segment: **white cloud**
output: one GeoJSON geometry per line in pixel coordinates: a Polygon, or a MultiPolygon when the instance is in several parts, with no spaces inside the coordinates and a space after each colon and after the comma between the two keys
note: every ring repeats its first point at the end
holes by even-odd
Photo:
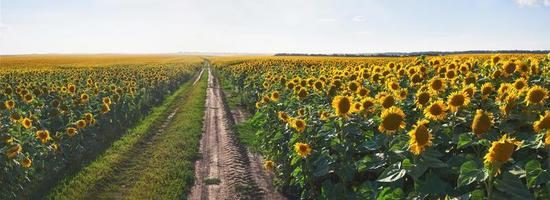
{"type": "Polygon", "coordinates": [[[517,4],[521,7],[536,7],[540,5],[541,3],[545,6],[550,6],[550,0],[515,0],[516,4],[517,4]]]}
{"type": "Polygon", "coordinates": [[[367,19],[363,16],[359,15],[358,16],[354,16],[352,19],[352,21],[357,22],[362,22],[366,20],[367,19]]]}

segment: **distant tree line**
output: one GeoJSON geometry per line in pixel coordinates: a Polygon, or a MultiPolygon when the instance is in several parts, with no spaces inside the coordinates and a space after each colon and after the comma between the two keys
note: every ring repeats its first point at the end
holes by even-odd
{"type": "Polygon", "coordinates": [[[421,55],[430,56],[437,56],[459,54],[495,54],[499,53],[506,54],[546,54],[550,52],[550,50],[497,50],[493,51],[483,50],[472,50],[468,51],[435,51],[413,52],[396,52],[374,53],[368,53],[346,54],[318,54],[296,53],[278,53],[274,56],[322,56],[345,57],[390,57],[413,56],[423,56],[421,55]]]}

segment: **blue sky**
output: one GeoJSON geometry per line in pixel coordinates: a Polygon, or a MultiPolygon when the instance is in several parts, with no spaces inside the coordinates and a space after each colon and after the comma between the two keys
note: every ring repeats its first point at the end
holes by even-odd
{"type": "Polygon", "coordinates": [[[364,53],[398,51],[459,50],[550,49],[550,0],[269,0],[103,0],[0,0],[0,54],[57,53],[149,53],[204,52],[266,53],[289,52],[314,53],[364,53]]]}

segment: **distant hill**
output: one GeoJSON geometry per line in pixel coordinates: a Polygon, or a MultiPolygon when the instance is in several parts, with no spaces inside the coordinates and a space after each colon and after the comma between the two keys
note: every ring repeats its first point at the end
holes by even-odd
{"type": "Polygon", "coordinates": [[[550,50],[497,50],[493,51],[483,50],[473,50],[469,51],[435,51],[413,52],[395,52],[373,53],[346,54],[316,54],[294,53],[278,53],[274,56],[323,56],[346,57],[391,57],[412,56],[419,56],[423,55],[432,56],[444,55],[463,54],[494,54],[498,53],[509,54],[546,54],[550,52],[550,50]]]}

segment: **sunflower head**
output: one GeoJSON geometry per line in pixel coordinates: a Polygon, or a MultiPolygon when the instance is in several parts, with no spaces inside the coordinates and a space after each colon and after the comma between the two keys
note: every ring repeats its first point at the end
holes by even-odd
{"type": "Polygon", "coordinates": [[[268,171],[273,171],[274,167],[274,162],[271,160],[266,160],[264,163],[264,168],[268,171]]]}
{"type": "Polygon", "coordinates": [[[72,137],[76,135],[77,133],[77,129],[73,127],[68,127],[66,131],[68,136],[72,137]]]}
{"type": "Polygon", "coordinates": [[[432,135],[429,130],[427,126],[427,124],[430,122],[426,120],[420,120],[422,121],[418,121],[411,131],[409,131],[410,141],[409,139],[410,150],[413,154],[418,155],[425,150],[426,147],[431,145],[432,135]]]}
{"type": "Polygon", "coordinates": [[[393,133],[400,129],[405,128],[405,123],[404,121],[405,115],[404,113],[400,108],[393,106],[389,108],[384,110],[381,115],[381,119],[382,119],[381,123],[378,128],[380,132],[388,133],[393,133]]]}
{"type": "Polygon", "coordinates": [[[431,98],[431,96],[430,92],[426,91],[421,91],[416,94],[416,98],[415,101],[417,105],[417,106],[422,107],[426,106],[429,102],[431,98]]]}
{"type": "Polygon", "coordinates": [[[332,103],[332,107],[335,109],[336,115],[344,117],[346,117],[351,113],[352,109],[352,102],[350,98],[351,97],[343,96],[337,96],[333,99],[332,103]]]}
{"type": "Polygon", "coordinates": [[[512,138],[509,138],[505,133],[498,141],[494,141],[488,151],[484,158],[485,160],[485,164],[488,165],[497,167],[497,168],[508,161],[511,157],[516,148],[520,146],[521,142],[512,138]]]}
{"type": "Polygon", "coordinates": [[[541,115],[539,120],[534,122],[533,127],[533,128],[535,131],[536,132],[541,132],[546,129],[550,129],[550,111],[546,111],[544,115],[541,115]]]}
{"type": "Polygon", "coordinates": [[[430,80],[429,87],[432,91],[439,92],[445,90],[446,86],[444,79],[440,78],[434,78],[430,80]]]}
{"type": "Polygon", "coordinates": [[[300,156],[303,158],[305,158],[310,154],[312,149],[311,148],[308,144],[304,143],[301,143],[299,142],[295,144],[295,152],[300,156]]]}
{"type": "Polygon", "coordinates": [[[297,95],[300,100],[303,100],[304,99],[309,95],[306,89],[307,88],[302,88],[298,91],[297,95]]]}
{"type": "Polygon", "coordinates": [[[51,140],[50,134],[48,130],[40,130],[35,133],[35,135],[36,139],[40,140],[42,144],[44,144],[49,140],[51,140]]]}
{"type": "Polygon", "coordinates": [[[22,152],[22,150],[23,150],[21,145],[20,144],[16,144],[12,146],[5,152],[5,154],[9,159],[13,158],[18,155],[18,154],[22,152]]]}
{"type": "Polygon", "coordinates": [[[527,105],[536,104],[543,104],[548,97],[548,90],[538,85],[535,85],[529,89],[525,98],[525,101],[527,105]]]}
{"type": "Polygon", "coordinates": [[[464,94],[466,93],[456,91],[456,92],[451,93],[448,97],[448,101],[447,103],[449,106],[451,111],[453,112],[457,112],[458,110],[458,108],[463,107],[469,104],[470,99],[467,94],[464,94]]]}
{"type": "Polygon", "coordinates": [[[473,132],[477,135],[479,135],[485,133],[489,130],[492,125],[492,122],[493,118],[492,113],[489,113],[484,111],[480,109],[479,108],[476,112],[476,116],[475,114],[471,127],[473,132]]]}
{"type": "Polygon", "coordinates": [[[27,119],[26,117],[22,119],[21,122],[22,126],[26,129],[28,129],[32,127],[32,120],[28,118],[27,119]]]}
{"type": "Polygon", "coordinates": [[[12,100],[8,100],[4,102],[6,108],[9,110],[13,109],[15,106],[15,102],[12,100]]]}
{"type": "Polygon", "coordinates": [[[306,122],[302,119],[292,119],[291,127],[295,129],[297,132],[301,133],[305,130],[306,126],[306,122]]]}
{"type": "Polygon", "coordinates": [[[30,158],[26,157],[21,161],[21,165],[25,168],[30,168],[32,164],[32,160],[30,158]]]}
{"type": "Polygon", "coordinates": [[[485,83],[481,86],[481,93],[484,99],[487,99],[490,94],[494,91],[494,89],[493,85],[489,82],[485,83]]]}
{"type": "Polygon", "coordinates": [[[288,122],[289,118],[289,116],[283,111],[278,111],[278,118],[282,121],[284,122],[288,122]]]}
{"type": "Polygon", "coordinates": [[[446,113],[447,108],[446,107],[442,100],[437,100],[439,101],[434,102],[424,109],[424,115],[429,119],[438,121],[440,120],[444,120],[446,113]]]}
{"type": "Polygon", "coordinates": [[[85,120],[79,120],[76,122],[76,126],[80,129],[81,129],[85,128],[87,124],[85,120]]]}
{"type": "Polygon", "coordinates": [[[367,112],[372,112],[373,108],[373,107],[375,104],[375,100],[371,97],[366,97],[362,99],[361,102],[363,110],[367,112]]]}

